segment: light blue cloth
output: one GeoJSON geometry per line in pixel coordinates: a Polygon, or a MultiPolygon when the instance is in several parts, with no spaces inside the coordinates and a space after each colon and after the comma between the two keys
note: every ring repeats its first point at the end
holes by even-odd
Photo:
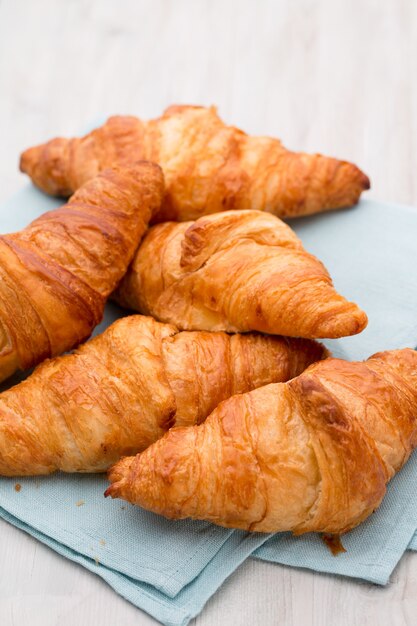
{"type": "Polygon", "coordinates": [[[182,626],[199,613],[208,599],[231,573],[258,547],[269,537],[264,535],[229,531],[204,522],[188,521],[172,522],[119,500],[105,500],[103,494],[108,484],[104,476],[93,475],[54,476],[19,479],[20,491],[15,491],[16,479],[0,478],[0,517],[22,529],[63,555],[102,577],[121,595],[168,626],[182,626]]]}
{"type": "MultiPolygon", "coordinates": [[[[98,476],[58,476],[19,480],[21,491],[15,492],[16,479],[0,479],[0,516],[64,555],[104,578],[117,592],[164,623],[174,626],[187,624],[224,580],[253,551],[256,558],[385,583],[410,541],[410,547],[417,550],[417,538],[412,539],[417,526],[417,502],[414,485],[417,474],[417,454],[393,481],[381,508],[363,525],[344,537],[343,542],[349,552],[334,558],[318,536],[295,538],[283,533],[274,537],[230,531],[201,522],[170,522],[122,502],[103,499],[106,478],[98,476]]],[[[326,342],[335,355],[350,359],[365,358],[377,350],[417,345],[417,249],[415,242],[417,210],[364,200],[358,208],[296,221],[291,224],[303,240],[306,248],[321,258],[328,268],[339,291],[360,304],[369,314],[369,326],[361,336],[326,342]]],[[[7,232],[20,228],[46,210],[60,204],[27,186],[0,211],[0,231],[7,232]]],[[[98,332],[122,313],[115,305],[107,306],[106,317],[98,332]]]]}

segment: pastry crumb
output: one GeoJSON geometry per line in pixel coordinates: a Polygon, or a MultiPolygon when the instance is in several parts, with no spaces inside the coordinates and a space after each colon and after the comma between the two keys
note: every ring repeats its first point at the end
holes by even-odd
{"type": "Polygon", "coordinates": [[[96,565],[98,566],[100,563],[99,559],[95,556],[93,557],[96,565]]]}
{"type": "Polygon", "coordinates": [[[125,510],[126,508],[126,506],[122,505],[121,508],[121,510],[125,510]]]}
{"type": "Polygon", "coordinates": [[[20,492],[21,490],[21,484],[17,483],[16,483],[14,487],[14,488],[16,492],[20,492]]]}
{"type": "Polygon", "coordinates": [[[100,539],[99,543],[101,544],[99,545],[105,546],[106,543],[104,539],[100,539]]]}
{"type": "Polygon", "coordinates": [[[83,499],[79,500],[76,502],[76,506],[79,507],[85,504],[85,500],[81,500],[83,499]]]}

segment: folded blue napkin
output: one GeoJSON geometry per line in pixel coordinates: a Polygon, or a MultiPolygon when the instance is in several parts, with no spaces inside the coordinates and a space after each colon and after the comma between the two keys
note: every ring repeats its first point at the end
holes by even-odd
{"type": "MultiPolygon", "coordinates": [[[[260,559],[360,578],[384,584],[406,548],[417,549],[417,501],[413,487],[417,471],[417,454],[394,479],[381,508],[362,525],[342,539],[347,552],[334,558],[318,536],[291,537],[288,533],[270,536],[225,530],[203,522],[171,522],[120,501],[105,500],[102,495],[107,483],[103,476],[58,476],[23,479],[0,479],[0,516],[35,537],[61,554],[101,576],[120,594],[168,626],[184,625],[201,610],[207,600],[240,563],[251,554],[260,559]],[[14,490],[17,482],[21,485],[20,491],[14,490]]],[[[363,200],[358,208],[296,221],[292,224],[307,248],[321,258],[328,268],[339,291],[359,304],[367,311],[370,319],[369,326],[360,336],[325,342],[335,355],[350,359],[363,359],[378,350],[417,345],[417,274],[409,269],[417,267],[417,250],[414,246],[417,211],[410,208],[363,200]]],[[[0,213],[1,231],[6,232],[20,228],[41,213],[60,204],[28,186],[11,200],[0,213]]],[[[96,333],[100,331],[122,313],[115,305],[106,308],[105,320],[96,333]]]]}
{"type": "Polygon", "coordinates": [[[61,475],[20,479],[0,479],[0,516],[70,559],[81,564],[104,579],[121,595],[165,624],[171,626],[182,626],[199,613],[207,600],[230,574],[258,547],[269,537],[264,535],[239,532],[219,528],[205,522],[185,520],[173,522],[118,500],[105,500],[103,494],[108,484],[103,475],[61,475]]]}

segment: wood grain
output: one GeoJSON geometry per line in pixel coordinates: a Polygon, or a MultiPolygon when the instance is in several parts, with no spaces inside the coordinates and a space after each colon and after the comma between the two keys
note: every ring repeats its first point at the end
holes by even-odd
{"type": "MultiPolygon", "coordinates": [[[[23,148],[57,134],[75,134],[95,120],[114,112],[136,113],[151,118],[172,102],[217,104],[224,119],[254,133],[279,135],[289,148],[321,152],[353,160],[371,176],[373,186],[369,196],[417,205],[417,3],[413,0],[264,0],[255,3],[250,0],[119,0],[75,0],[63,3],[52,0],[0,0],[0,203],[26,182],[17,170],[18,155],[23,148]]],[[[212,626],[220,624],[267,626],[279,624],[283,626],[414,626],[417,607],[417,555],[406,555],[385,590],[370,585],[248,560],[224,585],[195,621],[196,626],[212,626]]],[[[0,522],[0,625],[5,626],[106,626],[155,624],[153,620],[120,598],[97,577],[68,562],[15,528],[0,522]]]]}

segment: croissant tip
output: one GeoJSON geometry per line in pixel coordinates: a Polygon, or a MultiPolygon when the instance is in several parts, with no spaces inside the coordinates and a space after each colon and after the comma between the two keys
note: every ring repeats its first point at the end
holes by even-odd
{"type": "Polygon", "coordinates": [[[327,347],[322,344],[318,344],[321,346],[322,350],[321,355],[319,360],[325,360],[332,357],[332,353],[327,347]]]}
{"type": "Polygon", "coordinates": [[[336,313],[317,329],[316,337],[321,338],[330,338],[334,339],[344,337],[352,336],[361,333],[366,327],[368,323],[368,318],[365,312],[361,310],[358,306],[352,303],[349,308],[342,312],[336,313]]]}
{"type": "Polygon", "coordinates": [[[368,323],[368,318],[365,312],[358,307],[357,306],[356,314],[352,318],[352,322],[350,328],[347,333],[347,336],[355,335],[360,333],[367,327],[368,323]]]}
{"type": "Polygon", "coordinates": [[[116,494],[115,493],[114,484],[112,484],[105,490],[104,495],[105,498],[110,497],[114,498],[116,494]]]}
{"type": "Polygon", "coordinates": [[[368,317],[365,311],[364,312],[361,308],[357,307],[357,313],[356,317],[358,326],[358,332],[362,331],[367,327],[368,323],[368,317]]]}
{"type": "Polygon", "coordinates": [[[116,498],[120,497],[121,487],[123,483],[123,479],[125,475],[125,473],[130,467],[135,458],[136,457],[123,457],[109,469],[107,473],[107,477],[111,485],[105,490],[104,497],[109,497],[116,498]]]}
{"type": "Polygon", "coordinates": [[[22,173],[29,173],[31,169],[30,165],[36,157],[36,147],[32,147],[24,151],[20,156],[19,164],[19,168],[22,173]]]}
{"type": "Polygon", "coordinates": [[[362,172],[361,173],[361,177],[362,189],[365,191],[370,189],[371,187],[371,182],[368,176],[362,172]]]}
{"type": "Polygon", "coordinates": [[[108,472],[108,479],[111,484],[107,488],[104,493],[104,497],[106,498],[110,497],[114,499],[119,496],[119,480],[120,476],[117,475],[117,471],[116,474],[114,465],[108,472]]]}

